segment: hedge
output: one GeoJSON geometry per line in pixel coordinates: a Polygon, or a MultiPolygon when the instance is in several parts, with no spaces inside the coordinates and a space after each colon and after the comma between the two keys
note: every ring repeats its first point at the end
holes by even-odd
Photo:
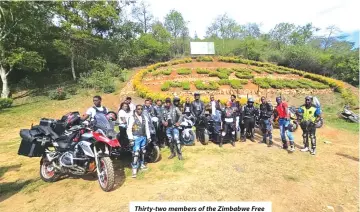
{"type": "Polygon", "coordinates": [[[188,75],[192,73],[191,69],[187,68],[181,68],[183,69],[178,69],[177,72],[178,75],[188,75]]]}
{"type": "Polygon", "coordinates": [[[210,72],[210,70],[206,69],[197,68],[196,71],[197,74],[209,74],[210,72]]]}
{"type": "Polygon", "coordinates": [[[225,79],[218,81],[218,84],[221,85],[229,85],[234,89],[239,89],[243,88],[242,85],[244,85],[248,83],[248,80],[223,80],[225,79]]]}
{"type": "Polygon", "coordinates": [[[9,98],[0,98],[0,111],[1,109],[10,108],[13,103],[13,99],[9,98]]]}
{"type": "Polygon", "coordinates": [[[213,60],[213,58],[209,56],[204,56],[202,57],[198,57],[196,60],[199,62],[212,62],[213,60]]]}
{"type": "Polygon", "coordinates": [[[196,80],[194,83],[196,88],[199,90],[215,90],[219,89],[219,84],[217,82],[213,82],[213,81],[208,83],[204,83],[204,82],[200,80],[196,80]]]}
{"type": "Polygon", "coordinates": [[[270,88],[274,88],[278,89],[285,88],[293,89],[300,88],[307,88],[320,89],[324,89],[329,88],[329,86],[325,84],[305,79],[292,80],[286,79],[279,79],[261,78],[256,78],[252,81],[256,84],[265,89],[270,88]]]}

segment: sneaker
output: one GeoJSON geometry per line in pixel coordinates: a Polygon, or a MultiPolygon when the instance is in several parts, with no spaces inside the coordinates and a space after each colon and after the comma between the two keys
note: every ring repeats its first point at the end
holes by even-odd
{"type": "Polygon", "coordinates": [[[289,150],[290,152],[294,152],[295,150],[294,146],[292,144],[289,150]]]}
{"type": "Polygon", "coordinates": [[[308,149],[310,148],[306,147],[299,150],[302,152],[308,152],[310,150],[308,149]]]}
{"type": "Polygon", "coordinates": [[[132,178],[136,178],[137,176],[137,171],[138,170],[134,169],[132,171],[132,178]]]}
{"type": "Polygon", "coordinates": [[[316,150],[314,149],[309,149],[309,151],[311,155],[315,155],[316,154],[316,150]]]}
{"type": "Polygon", "coordinates": [[[143,163],[140,167],[141,170],[147,170],[148,169],[143,163]]]}

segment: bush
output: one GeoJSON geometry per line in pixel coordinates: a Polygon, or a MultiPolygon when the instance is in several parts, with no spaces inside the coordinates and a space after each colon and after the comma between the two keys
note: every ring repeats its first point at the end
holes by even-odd
{"type": "Polygon", "coordinates": [[[105,93],[111,93],[115,92],[116,89],[114,84],[110,84],[103,86],[102,91],[105,93]]]}
{"type": "Polygon", "coordinates": [[[197,74],[209,74],[210,72],[210,70],[197,68],[196,71],[197,74]]]}
{"type": "Polygon", "coordinates": [[[163,83],[161,87],[161,91],[168,91],[170,88],[170,82],[167,81],[163,83]]]}
{"type": "Polygon", "coordinates": [[[77,88],[75,87],[70,87],[66,89],[69,94],[72,95],[76,95],[77,91],[77,88]]]}
{"type": "Polygon", "coordinates": [[[49,92],[49,98],[53,100],[65,100],[66,98],[66,94],[65,90],[61,87],[60,87],[55,90],[49,92]]]}
{"type": "Polygon", "coordinates": [[[171,69],[165,69],[167,70],[163,70],[162,73],[164,75],[169,75],[173,72],[172,71],[171,69]]]}
{"type": "Polygon", "coordinates": [[[1,109],[10,108],[13,103],[13,99],[9,98],[0,98],[0,111],[1,109]]]}
{"type": "Polygon", "coordinates": [[[182,83],[180,82],[175,81],[171,81],[170,83],[170,87],[182,87],[182,83]]]}
{"type": "Polygon", "coordinates": [[[294,80],[284,79],[279,79],[259,78],[255,78],[253,82],[258,85],[262,88],[274,88],[278,89],[287,88],[291,89],[302,88],[325,89],[330,87],[326,85],[321,83],[309,80],[303,79],[294,80]]]}
{"type": "Polygon", "coordinates": [[[192,73],[191,69],[187,68],[185,68],[177,70],[177,74],[180,75],[188,75],[192,73]]]}
{"type": "Polygon", "coordinates": [[[182,84],[183,90],[190,90],[190,83],[188,82],[183,82],[182,84]]]}
{"type": "Polygon", "coordinates": [[[102,71],[94,71],[96,72],[86,73],[81,73],[80,76],[79,82],[80,86],[87,89],[92,88],[92,89],[101,90],[108,85],[113,85],[114,83],[114,78],[110,72],[108,71],[100,72],[102,71]]]}
{"type": "Polygon", "coordinates": [[[241,73],[237,72],[236,74],[235,72],[235,76],[238,78],[243,79],[251,79],[255,77],[250,73],[252,72],[245,72],[241,73]]]}
{"type": "Polygon", "coordinates": [[[198,57],[196,60],[199,62],[203,61],[204,62],[212,62],[213,60],[213,58],[209,56],[205,56],[201,57],[198,57]]]}
{"type": "Polygon", "coordinates": [[[215,82],[210,82],[207,84],[203,83],[201,80],[197,80],[196,82],[195,80],[195,87],[199,90],[215,90],[219,89],[219,84],[215,82]]]}

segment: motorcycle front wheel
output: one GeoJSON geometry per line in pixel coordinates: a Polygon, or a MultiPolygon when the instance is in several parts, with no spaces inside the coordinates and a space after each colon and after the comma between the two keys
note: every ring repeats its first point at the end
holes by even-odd
{"type": "Polygon", "coordinates": [[[161,152],[160,154],[160,149],[157,145],[153,145],[149,144],[152,145],[148,147],[146,153],[145,158],[146,162],[151,163],[155,163],[159,161],[160,160],[161,152]]]}
{"type": "Polygon", "coordinates": [[[59,174],[55,172],[55,166],[54,168],[50,162],[49,164],[48,158],[47,160],[46,156],[43,156],[40,163],[40,176],[43,181],[48,182],[55,182],[60,176],[59,174]]]}
{"type": "Polygon", "coordinates": [[[111,190],[114,186],[115,182],[115,175],[113,165],[113,163],[110,157],[103,157],[99,158],[99,163],[100,168],[98,176],[98,180],[99,184],[103,191],[107,192],[111,190]]]}

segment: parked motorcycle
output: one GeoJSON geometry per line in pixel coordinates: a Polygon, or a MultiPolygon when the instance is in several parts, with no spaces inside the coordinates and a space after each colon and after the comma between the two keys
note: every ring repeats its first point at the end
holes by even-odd
{"type": "MultiPolygon", "coordinates": [[[[289,107],[290,119],[290,126],[292,126],[288,129],[292,132],[295,132],[299,127],[298,119],[297,114],[297,108],[295,107],[289,107]]],[[[279,115],[278,117],[275,109],[274,113],[274,117],[273,124],[274,128],[279,128],[279,115]]]]}
{"type": "Polygon", "coordinates": [[[343,109],[343,111],[339,112],[338,115],[339,118],[342,118],[346,120],[351,122],[358,123],[360,122],[359,120],[359,116],[360,115],[356,114],[350,110],[350,106],[349,105],[345,105],[343,109]]]}
{"type": "Polygon", "coordinates": [[[184,116],[183,120],[180,124],[179,128],[180,140],[183,145],[185,145],[189,146],[194,145],[195,135],[195,134],[192,128],[193,128],[194,124],[194,119],[195,118],[191,117],[184,116]]]}
{"type": "Polygon", "coordinates": [[[113,187],[115,182],[115,175],[112,161],[109,156],[113,148],[119,147],[119,143],[114,132],[114,128],[109,120],[104,116],[100,116],[93,122],[89,124],[85,122],[81,123],[79,112],[72,112],[62,117],[62,120],[48,119],[44,118],[40,120],[40,125],[32,126],[31,129],[20,129],[21,143],[17,154],[30,157],[41,157],[40,164],[40,178],[46,182],[54,182],[62,175],[68,174],[83,175],[96,172],[98,177],[99,184],[103,191],[109,192],[113,187]]]}

